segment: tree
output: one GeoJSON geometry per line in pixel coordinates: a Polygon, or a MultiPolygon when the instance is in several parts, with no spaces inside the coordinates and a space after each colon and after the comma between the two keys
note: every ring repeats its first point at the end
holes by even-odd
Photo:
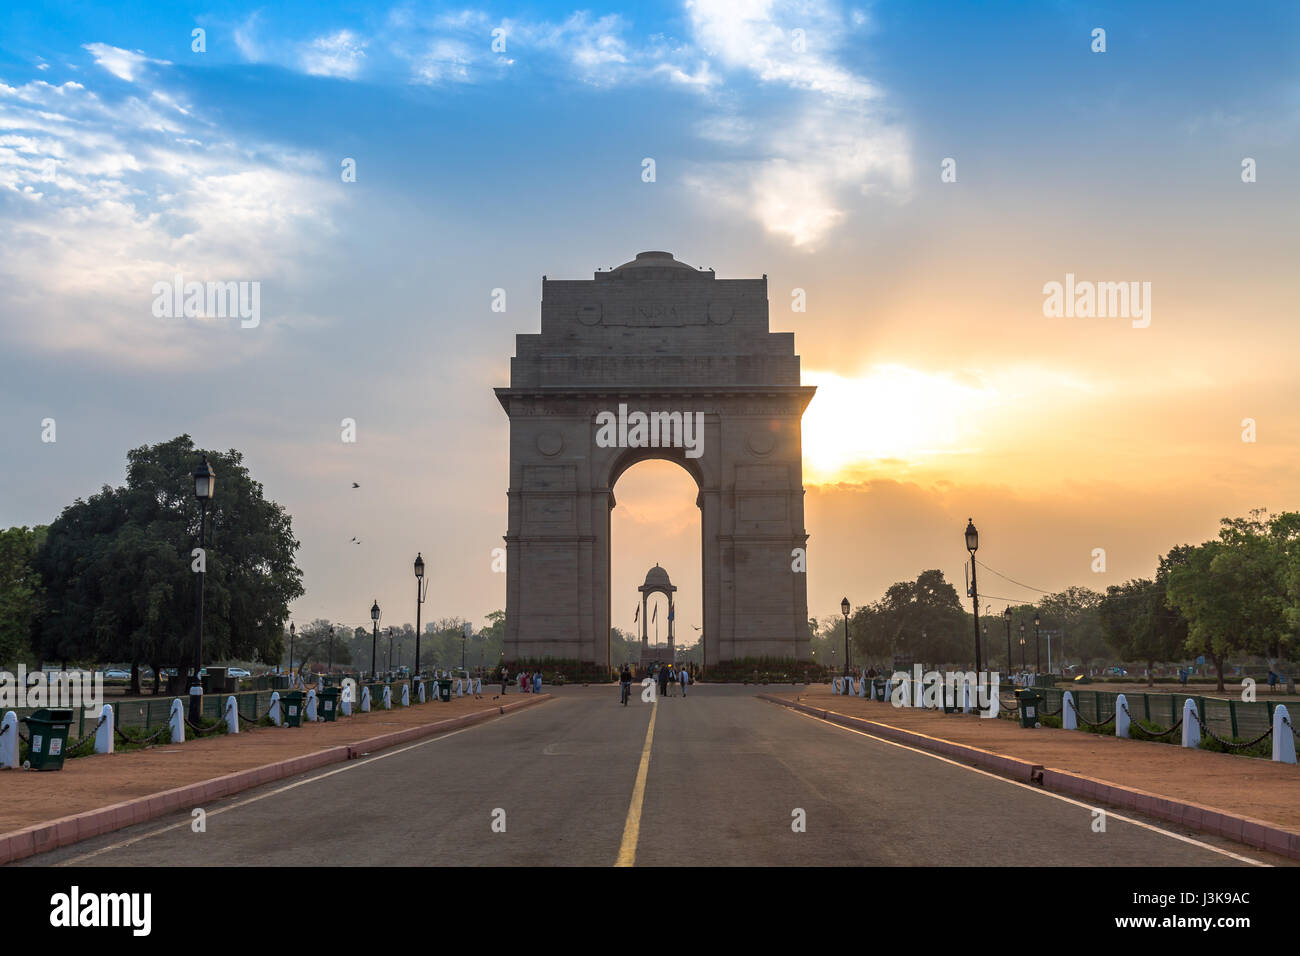
{"type": "Polygon", "coordinates": [[[1182,613],[1188,622],[1187,651],[1209,657],[1216,669],[1218,691],[1224,690],[1224,662],[1229,655],[1246,652],[1277,658],[1294,643],[1296,632],[1295,616],[1288,602],[1287,574],[1296,549],[1296,533],[1300,517],[1292,513],[1270,518],[1258,509],[1248,518],[1222,519],[1219,538],[1189,550],[1185,563],[1171,569],[1168,578],[1168,604],[1182,613]]]}
{"type": "Polygon", "coordinates": [[[966,661],[969,649],[967,620],[956,591],[939,570],[926,570],[913,582],[899,582],[890,586],[881,600],[856,612],[850,622],[850,638],[863,658],[880,659],[895,654],[905,654],[914,660],[939,665],[966,661]]]}
{"type": "Polygon", "coordinates": [[[24,526],[10,528],[0,532],[0,665],[25,661],[31,656],[31,632],[40,610],[42,594],[39,575],[35,568],[35,558],[47,531],[43,526],[31,529],[24,526]]]}
{"type": "Polygon", "coordinates": [[[298,545],[283,507],[264,498],[261,484],[252,479],[238,451],[217,452],[197,450],[187,434],[166,442],[129,451],[126,484],[72,503],[50,527],[36,562],[47,597],[45,614],[37,630],[36,648],[41,656],[56,659],[130,660],[134,674],[139,663],[184,667],[193,663],[196,582],[191,551],[198,545],[200,510],[193,496],[193,470],[204,453],[216,472],[215,496],[209,504],[205,584],[204,655],[207,660],[235,658],[270,661],[279,659],[289,602],[302,595],[301,573],[293,561],[298,545]]]}
{"type": "Polygon", "coordinates": [[[1045,596],[1040,601],[1038,607],[1043,627],[1062,632],[1061,658],[1063,665],[1068,653],[1077,656],[1085,672],[1093,660],[1106,656],[1108,649],[1103,639],[1101,623],[1096,611],[1103,595],[1086,587],[1072,586],[1063,591],[1045,596]]]}

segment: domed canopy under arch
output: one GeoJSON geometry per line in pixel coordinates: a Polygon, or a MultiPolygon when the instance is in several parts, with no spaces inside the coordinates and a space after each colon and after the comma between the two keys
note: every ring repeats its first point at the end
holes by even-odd
{"type": "Polygon", "coordinates": [[[657,564],[646,574],[645,583],[637,589],[641,595],[641,612],[640,617],[643,654],[648,647],[648,628],[647,607],[649,594],[661,593],[667,596],[669,603],[668,626],[668,643],[670,655],[675,643],[675,607],[673,594],[678,588],[672,584],[666,570],[657,564]]]}

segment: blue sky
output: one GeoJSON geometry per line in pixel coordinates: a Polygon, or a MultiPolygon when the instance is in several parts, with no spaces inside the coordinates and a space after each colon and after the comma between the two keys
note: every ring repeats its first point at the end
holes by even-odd
{"type": "MultiPolygon", "coordinates": [[[[421,549],[444,588],[442,612],[476,618],[503,603],[504,585],[486,557],[505,529],[506,422],[489,389],[507,381],[514,334],[536,330],[540,276],[581,277],[654,248],[727,276],[770,275],[773,329],[794,329],[806,372],[861,380],[879,366],[906,366],[938,390],[971,386],[990,396],[1003,427],[976,442],[998,479],[971,478],[969,438],[950,449],[907,447],[904,472],[877,469],[864,451],[854,493],[930,490],[936,528],[976,501],[1024,527],[1017,552],[1034,569],[1027,504],[1066,469],[1030,477],[1061,439],[1060,421],[1022,416],[1060,398],[1090,446],[1068,475],[1093,482],[1068,507],[1099,538],[1114,537],[1131,573],[1146,572],[1156,550],[1211,532],[1218,512],[1253,503],[1282,507],[1299,427],[1293,372],[1297,116],[1297,6],[1210,4],[701,2],[618,5],[305,4],[191,6],[147,3],[8,8],[0,20],[0,424],[4,439],[0,524],[46,523],[71,499],[121,479],[126,448],[188,432],[203,445],[240,448],[269,493],[295,513],[309,588],[298,615],[361,620],[372,596],[403,604],[410,558],[421,549]],[[1166,316],[1139,345],[1112,329],[1042,329],[1037,289],[1069,268],[1155,280],[1166,316]],[[1187,484],[1177,510],[1132,530],[1134,514],[1148,514],[1141,475],[1186,460],[1222,462],[1201,423],[1241,419],[1235,400],[1273,416],[1271,459],[1222,469],[1213,495],[1187,484]],[[191,279],[260,281],[263,322],[155,320],[149,288],[179,272],[191,279]],[[1002,441],[1016,428],[1037,449],[1032,470],[1002,441]],[[1245,155],[1259,160],[1260,181],[1244,192],[1238,168],[1245,155]],[[809,289],[809,313],[791,315],[787,289],[809,289]],[[942,158],[957,158],[958,186],[939,184],[942,158]],[[59,442],[38,442],[43,417],[57,418],[59,442]],[[358,420],[358,444],[338,441],[343,417],[358,420]],[[507,289],[507,312],[489,311],[492,289],[507,289]],[[1128,508],[1115,507],[1114,485],[1134,488],[1128,508]],[[1094,27],[1106,29],[1107,52],[1089,50],[1094,27]],[[641,182],[642,158],[655,158],[657,182],[641,182]],[[1213,394],[1202,414],[1188,420],[1189,401],[1213,394]],[[356,160],[356,183],[340,181],[343,159],[356,160]],[[206,52],[191,51],[193,28],[206,30],[206,52]]],[[[837,602],[845,582],[819,571],[815,547],[868,526],[810,519],[810,592],[816,612],[837,602]]],[[[855,568],[856,590],[867,595],[938,561],[925,546],[855,568]]],[[[647,510],[641,535],[668,534],[657,549],[689,562],[699,530],[647,510]]],[[[1047,558],[1049,588],[1078,582],[1071,555],[1047,558]]],[[[622,576],[633,582],[657,557],[630,553],[622,576]]]]}

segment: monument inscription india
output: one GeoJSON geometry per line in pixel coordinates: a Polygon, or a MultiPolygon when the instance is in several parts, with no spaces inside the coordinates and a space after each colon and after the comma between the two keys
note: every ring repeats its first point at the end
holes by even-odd
{"type": "Polygon", "coordinates": [[[802,386],[793,333],[769,332],[766,279],[724,279],[676,260],[667,252],[642,252],[632,261],[587,280],[543,280],[540,334],[518,334],[509,387],[494,390],[510,421],[505,655],[509,660],[566,658],[611,665],[610,520],[619,475],[648,457],[678,462],[695,480],[701,512],[703,625],[706,666],[746,656],[809,657],[806,578],[794,553],[805,545],[800,419],[816,388],[802,386]]]}

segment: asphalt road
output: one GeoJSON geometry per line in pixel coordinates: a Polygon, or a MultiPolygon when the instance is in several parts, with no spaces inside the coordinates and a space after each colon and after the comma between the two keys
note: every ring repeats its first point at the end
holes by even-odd
{"type": "MultiPolygon", "coordinates": [[[[1107,817],[1105,832],[1095,832],[1091,808],[758,701],[753,687],[722,685],[692,688],[688,697],[619,706],[616,688],[562,688],[553,701],[477,726],[253,790],[206,807],[206,832],[194,833],[188,812],[34,857],[24,865],[134,866],[359,864],[520,865],[636,865],[904,865],[1013,866],[1031,859],[1038,864],[1232,866],[1249,864],[1151,825],[1107,817]],[[795,811],[804,811],[805,832],[794,832],[795,811]],[[647,729],[654,719],[646,762],[647,729]]],[[[1251,850],[1205,839],[1249,859],[1265,859],[1251,850]]]]}

